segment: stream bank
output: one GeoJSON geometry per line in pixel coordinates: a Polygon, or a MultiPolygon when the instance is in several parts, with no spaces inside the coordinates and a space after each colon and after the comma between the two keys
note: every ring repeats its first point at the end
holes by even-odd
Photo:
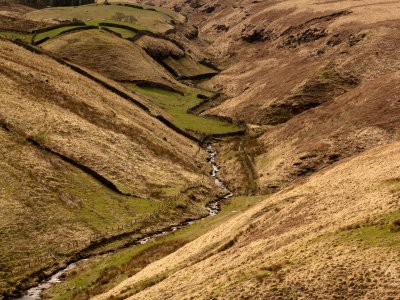
{"type": "MultiPolygon", "coordinates": [[[[210,175],[213,178],[215,186],[224,190],[224,196],[208,203],[206,207],[208,214],[207,216],[191,220],[188,220],[176,225],[167,228],[161,231],[150,234],[135,241],[131,246],[146,244],[155,239],[161,237],[166,236],[181,229],[185,228],[201,220],[215,216],[221,211],[221,201],[233,197],[233,193],[227,188],[225,184],[218,176],[219,168],[216,162],[217,152],[211,143],[206,146],[206,151],[208,155],[208,162],[211,166],[210,175]]],[[[67,272],[77,267],[83,261],[88,260],[86,258],[73,261],[64,268],[59,270],[46,279],[42,281],[35,286],[26,291],[23,296],[15,299],[20,300],[38,300],[42,299],[42,293],[62,281],[62,279],[67,272]]]]}

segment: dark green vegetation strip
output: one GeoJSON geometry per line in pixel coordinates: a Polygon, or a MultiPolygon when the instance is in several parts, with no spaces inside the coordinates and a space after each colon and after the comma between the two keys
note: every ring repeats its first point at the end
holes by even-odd
{"type": "Polygon", "coordinates": [[[101,22],[100,21],[99,26],[108,27],[112,27],[124,29],[130,30],[136,32],[137,32],[141,31],[133,27],[128,25],[115,23],[109,22],[101,22]]]}
{"type": "Polygon", "coordinates": [[[136,80],[132,81],[120,81],[123,83],[129,84],[133,84],[139,87],[144,88],[154,88],[168,91],[179,94],[179,95],[183,96],[185,95],[183,92],[172,87],[164,84],[150,81],[144,80],[136,80]]]}
{"type": "Polygon", "coordinates": [[[73,33],[74,32],[88,30],[94,29],[98,29],[98,27],[93,25],[89,25],[91,26],[75,27],[70,27],[72,28],[66,27],[61,27],[60,30],[55,29],[54,35],[51,34],[52,31],[46,32],[44,32],[48,34],[43,36],[45,37],[37,39],[34,35],[33,40],[33,44],[35,45],[39,45],[53,38],[63,34],[73,33]]]}
{"type": "Polygon", "coordinates": [[[59,29],[68,26],[83,26],[87,25],[83,22],[81,21],[75,21],[73,22],[63,23],[50,26],[38,29],[32,31],[33,34],[37,34],[47,32],[55,29],[59,29]]]}
{"type": "MultiPolygon", "coordinates": [[[[158,106],[165,110],[169,114],[173,117],[173,119],[168,126],[175,124],[175,127],[177,127],[182,131],[190,132],[199,137],[201,141],[214,137],[220,137],[241,135],[245,132],[235,125],[229,123],[224,120],[220,120],[191,114],[188,110],[203,101],[197,97],[199,91],[194,89],[190,92],[188,92],[183,95],[159,88],[147,87],[141,87],[131,84],[128,86],[134,91],[142,95],[147,97],[158,106]]],[[[205,97],[212,96],[211,92],[203,92],[206,93],[205,97]]]]}

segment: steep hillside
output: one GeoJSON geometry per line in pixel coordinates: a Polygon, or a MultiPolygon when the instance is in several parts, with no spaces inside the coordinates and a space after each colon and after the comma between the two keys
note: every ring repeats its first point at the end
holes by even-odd
{"type": "Polygon", "coordinates": [[[160,0],[153,3],[169,7],[188,17],[188,22],[171,35],[195,55],[203,53],[212,58],[208,61],[223,70],[218,75],[199,83],[202,87],[220,92],[220,97],[210,100],[196,111],[204,115],[218,115],[247,123],[247,136],[220,141],[218,162],[223,166],[221,174],[237,192],[249,194],[269,194],[263,202],[162,259],[151,264],[119,285],[95,299],[378,299],[397,299],[400,291],[399,230],[399,154],[400,78],[398,25],[400,13],[399,1],[256,1],[160,0]]]}
{"type": "MultiPolygon", "coordinates": [[[[211,189],[213,182],[203,175],[208,171],[205,153],[196,144],[170,129],[136,104],[115,94],[98,84],[45,56],[34,54],[2,39],[0,50],[0,92],[3,98],[0,103],[1,161],[1,221],[2,289],[15,286],[22,277],[66,259],[83,248],[87,247],[92,235],[97,234],[97,239],[133,231],[146,225],[148,230],[179,222],[183,219],[206,213],[203,205],[214,197],[211,189]],[[28,266],[32,267],[18,271],[18,266],[28,266]],[[42,260],[49,253],[55,258],[42,260]]],[[[134,98],[141,100],[137,95],[132,94],[134,98]]],[[[143,104],[151,105],[142,99],[143,104]]]]}
{"type": "Polygon", "coordinates": [[[293,299],[305,298],[322,299],[397,299],[399,291],[400,262],[399,258],[400,232],[399,222],[400,214],[400,144],[396,143],[389,146],[378,147],[343,163],[312,176],[303,184],[277,193],[251,209],[161,260],[150,265],[109,292],[94,299],[293,299]]]}
{"type": "Polygon", "coordinates": [[[57,54],[62,57],[70,60],[80,65],[96,71],[116,81],[125,82],[140,82],[147,81],[176,88],[182,87],[169,73],[158,64],[140,47],[129,41],[117,37],[110,33],[99,31],[95,30],[80,31],[52,39],[44,43],[42,47],[47,50],[57,54]]]}
{"type": "Polygon", "coordinates": [[[392,74],[386,75],[369,82],[363,82],[360,86],[338,98],[315,109],[306,112],[273,129],[267,129],[255,142],[254,150],[256,167],[259,175],[259,185],[266,191],[271,191],[297,178],[306,176],[342,159],[380,145],[388,144],[400,139],[400,99],[399,95],[400,79],[400,71],[392,74]]]}
{"type": "Polygon", "coordinates": [[[36,9],[0,2],[0,179],[0,230],[2,237],[0,247],[0,295],[14,295],[74,261],[78,265],[63,275],[63,282],[46,289],[42,296],[59,300],[110,299],[397,299],[400,292],[400,45],[400,6],[397,0],[384,1],[240,0],[128,0],[124,3],[98,0],[96,5],[36,9]]]}
{"type": "Polygon", "coordinates": [[[241,165],[240,152],[246,152],[253,164],[256,182],[263,193],[274,191],[296,180],[319,170],[327,165],[380,144],[386,144],[398,139],[399,99],[397,95],[400,47],[398,20],[400,15],[400,8],[397,2],[355,1],[270,1],[176,1],[155,1],[190,17],[189,22],[198,32],[198,36],[188,36],[188,25],[176,34],[183,40],[190,38],[191,45],[213,57],[213,62],[225,70],[201,86],[220,91],[223,96],[203,108],[202,114],[225,116],[254,125],[251,130],[252,138],[244,143],[234,140],[229,148],[226,144],[220,146],[234,154],[225,157],[223,163],[241,171],[242,176],[229,176],[239,192],[246,172],[241,165]]]}

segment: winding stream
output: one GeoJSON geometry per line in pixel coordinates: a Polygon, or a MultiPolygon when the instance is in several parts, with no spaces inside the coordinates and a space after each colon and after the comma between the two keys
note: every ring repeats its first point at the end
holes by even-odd
{"type": "MultiPolygon", "coordinates": [[[[226,192],[224,197],[215,200],[207,204],[208,216],[207,216],[193,220],[183,222],[177,225],[169,227],[169,228],[161,232],[151,234],[136,241],[133,245],[145,244],[158,237],[164,236],[183,228],[189,226],[198,221],[217,215],[221,209],[220,204],[221,200],[230,198],[234,195],[218,177],[219,168],[216,163],[217,152],[212,144],[208,144],[206,149],[208,156],[208,161],[211,167],[210,175],[214,180],[216,186],[223,189],[226,192]]],[[[42,281],[36,286],[29,289],[23,296],[15,300],[40,300],[43,292],[44,291],[50,288],[54,285],[62,281],[62,276],[67,272],[75,268],[81,262],[87,259],[82,259],[78,261],[70,264],[63,269],[57,272],[50,277],[42,281]]]]}

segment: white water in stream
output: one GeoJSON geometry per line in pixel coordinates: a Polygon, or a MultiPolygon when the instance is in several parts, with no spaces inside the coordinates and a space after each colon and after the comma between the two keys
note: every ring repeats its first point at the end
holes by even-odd
{"type": "MultiPolygon", "coordinates": [[[[15,299],[18,300],[40,300],[43,292],[44,291],[50,288],[54,285],[62,281],[62,276],[68,271],[73,269],[81,262],[87,259],[82,259],[77,262],[72,263],[63,269],[54,274],[49,278],[43,281],[36,286],[28,290],[25,295],[15,299]]],[[[191,225],[197,221],[217,215],[220,210],[220,199],[211,202],[207,206],[208,216],[194,220],[184,222],[178,225],[171,227],[164,231],[147,236],[136,241],[134,245],[145,244],[158,237],[167,235],[177,230],[191,225]]],[[[222,199],[227,199],[233,196],[233,194],[217,176],[219,169],[215,161],[217,153],[210,143],[206,149],[208,156],[208,161],[212,168],[210,175],[214,180],[216,186],[223,189],[226,194],[222,199]]]]}

